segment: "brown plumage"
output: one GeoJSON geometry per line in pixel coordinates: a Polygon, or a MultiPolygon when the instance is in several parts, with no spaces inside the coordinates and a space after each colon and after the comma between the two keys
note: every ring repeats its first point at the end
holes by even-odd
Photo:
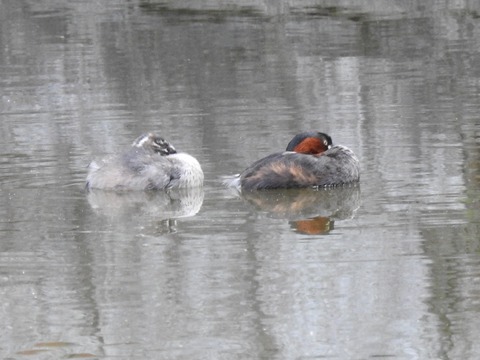
{"type": "Polygon", "coordinates": [[[290,141],[285,152],[275,153],[257,161],[245,170],[237,177],[230,184],[244,190],[256,190],[286,188],[297,188],[319,186],[335,186],[359,182],[359,161],[353,152],[345,146],[332,146],[332,141],[329,135],[319,132],[309,131],[297,135],[290,141]]]}

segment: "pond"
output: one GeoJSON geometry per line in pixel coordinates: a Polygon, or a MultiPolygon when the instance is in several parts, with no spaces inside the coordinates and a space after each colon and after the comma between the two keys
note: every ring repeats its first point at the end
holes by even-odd
{"type": "Polygon", "coordinates": [[[471,2],[411,2],[391,5],[382,1],[175,1],[8,1],[0,1],[0,299],[0,358],[9,359],[93,358],[106,359],[475,359],[480,353],[480,6],[471,2]],[[272,191],[240,195],[222,184],[223,177],[238,173],[254,161],[273,152],[283,151],[293,135],[305,130],[316,130],[331,134],[334,143],[350,147],[361,160],[361,181],[358,187],[272,191]],[[205,174],[204,188],[167,192],[85,192],[85,179],[89,161],[122,151],[142,133],[158,132],[177,148],[198,158],[205,174]]]}

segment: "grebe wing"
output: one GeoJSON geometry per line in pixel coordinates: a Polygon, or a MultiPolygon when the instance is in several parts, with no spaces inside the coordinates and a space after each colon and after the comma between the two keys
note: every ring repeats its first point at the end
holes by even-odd
{"type": "Polygon", "coordinates": [[[314,174],[311,170],[313,164],[310,159],[313,156],[292,152],[285,152],[281,153],[275,153],[257,161],[241,173],[240,178],[241,188],[244,190],[254,190],[267,189],[286,188],[305,187],[310,186],[312,182],[316,181],[314,174]]]}
{"type": "Polygon", "coordinates": [[[172,165],[165,156],[138,148],[134,148],[119,157],[113,158],[108,161],[95,172],[94,178],[99,188],[107,188],[118,190],[159,190],[167,188],[171,179],[172,165]]]}
{"type": "Polygon", "coordinates": [[[240,178],[242,189],[248,190],[304,187],[338,185],[358,181],[359,177],[358,160],[350,149],[342,146],[336,146],[317,156],[291,152],[276,153],[268,156],[254,163],[241,174],[240,178]]]}

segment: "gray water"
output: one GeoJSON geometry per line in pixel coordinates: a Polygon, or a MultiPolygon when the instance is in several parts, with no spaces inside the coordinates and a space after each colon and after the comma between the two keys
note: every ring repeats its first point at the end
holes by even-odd
{"type": "Polygon", "coordinates": [[[141,359],[477,359],[480,354],[480,7],[476,1],[267,1],[187,1],[163,2],[134,0],[70,1],[4,0],[0,2],[0,348],[1,359],[63,359],[68,358],[141,359]],[[284,148],[293,135],[308,128],[329,133],[335,142],[352,148],[361,160],[362,178],[358,188],[269,192],[240,197],[222,186],[221,177],[239,172],[255,160],[284,148]],[[85,193],[86,166],[92,159],[119,152],[145,131],[156,131],[181,150],[198,157],[207,178],[202,190],[167,193],[85,193]]]}

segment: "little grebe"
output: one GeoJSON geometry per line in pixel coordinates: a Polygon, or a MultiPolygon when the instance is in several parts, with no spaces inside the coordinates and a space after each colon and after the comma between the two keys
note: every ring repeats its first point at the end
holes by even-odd
{"type": "Polygon", "coordinates": [[[197,187],[203,185],[204,175],[198,160],[186,153],[177,153],[174,147],[162,138],[149,132],[137,138],[126,152],[119,156],[114,156],[98,162],[92,161],[89,166],[89,170],[86,181],[86,189],[123,190],[162,190],[172,188],[178,188],[197,187]]]}
{"type": "Polygon", "coordinates": [[[335,186],[354,183],[358,182],[360,177],[359,162],[354,153],[346,147],[341,145],[332,146],[332,140],[330,136],[324,133],[313,131],[297,134],[289,143],[285,151],[272,154],[255,162],[231,181],[229,185],[245,190],[258,190],[269,189],[335,186]]]}

